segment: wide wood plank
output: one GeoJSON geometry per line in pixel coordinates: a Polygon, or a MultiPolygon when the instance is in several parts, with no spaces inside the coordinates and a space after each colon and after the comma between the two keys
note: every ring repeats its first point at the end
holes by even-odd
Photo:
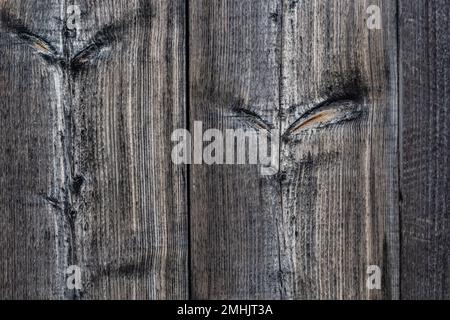
{"type": "Polygon", "coordinates": [[[396,6],[388,1],[377,2],[382,11],[382,30],[369,30],[366,24],[368,3],[360,1],[267,1],[257,6],[250,1],[224,1],[214,2],[192,1],[190,11],[191,121],[202,120],[207,128],[224,128],[238,126],[243,114],[232,114],[237,109],[244,109],[247,117],[256,117],[270,126],[270,131],[281,138],[281,168],[276,176],[261,178],[255,168],[193,166],[191,198],[192,276],[193,296],[204,298],[233,298],[266,297],[288,299],[311,298],[327,299],[346,298],[398,298],[399,258],[398,247],[397,140],[396,6]],[[366,288],[367,268],[376,264],[382,271],[382,290],[370,290],[366,288]]]}
{"type": "Polygon", "coordinates": [[[402,195],[401,210],[401,260],[402,264],[401,285],[401,298],[406,299],[450,299],[450,293],[450,152],[450,141],[449,137],[450,123],[450,3],[446,1],[412,1],[400,0],[400,60],[401,136],[401,191],[402,195]]]}
{"type": "MultiPolygon", "coordinates": [[[[185,127],[185,1],[77,1],[81,13],[79,26],[74,29],[69,16],[77,11],[69,10],[70,1],[48,1],[40,5],[25,1],[14,4],[14,15],[21,17],[25,26],[32,29],[34,35],[21,35],[22,28],[10,28],[18,40],[9,40],[2,34],[2,51],[8,59],[2,59],[2,111],[5,115],[1,126],[7,141],[2,147],[2,185],[12,188],[2,188],[2,209],[7,205],[1,221],[6,232],[2,234],[2,295],[14,297],[84,299],[182,299],[188,296],[187,254],[188,250],[186,171],[184,166],[175,166],[171,161],[171,132],[176,128],[185,127]],[[81,269],[82,288],[74,290],[66,287],[66,268],[73,264],[81,269]],[[35,56],[20,40],[34,49],[35,56]]],[[[12,6],[15,1],[5,2],[5,6],[12,6]]]]}

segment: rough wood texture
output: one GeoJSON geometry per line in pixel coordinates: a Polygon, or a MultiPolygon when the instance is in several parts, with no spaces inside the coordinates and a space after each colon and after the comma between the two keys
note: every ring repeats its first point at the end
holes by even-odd
{"type": "Polygon", "coordinates": [[[398,243],[397,176],[397,90],[395,1],[340,1],[286,1],[283,6],[282,77],[282,130],[285,137],[282,147],[282,171],[285,177],[282,183],[283,212],[279,214],[281,223],[280,242],[282,246],[283,289],[285,298],[339,299],[374,299],[398,297],[398,243]],[[375,264],[383,270],[382,290],[368,290],[366,286],[367,267],[375,264]],[[369,30],[366,23],[368,6],[378,4],[382,13],[382,30],[369,30]]]}
{"type": "MultiPolygon", "coordinates": [[[[262,177],[258,167],[249,165],[221,165],[207,166],[193,165],[191,172],[191,269],[192,297],[197,299],[268,298],[280,297],[280,289],[276,219],[281,207],[277,176],[262,177]]],[[[266,122],[276,123],[279,105],[279,64],[277,60],[279,29],[276,14],[279,9],[277,1],[253,1],[231,0],[222,1],[196,0],[190,2],[189,15],[190,79],[190,117],[191,129],[194,121],[202,121],[204,130],[214,127],[223,131],[230,128],[250,130],[249,124],[252,120],[247,111],[258,113],[266,122]]],[[[278,130],[275,126],[272,134],[279,135],[278,130]]]]}
{"type": "Polygon", "coordinates": [[[401,256],[402,273],[401,282],[401,298],[406,299],[450,299],[450,141],[449,137],[450,123],[450,1],[412,1],[400,0],[400,73],[401,123],[401,182],[400,186],[402,195],[401,210],[402,239],[401,256]]]}
{"type": "Polygon", "coordinates": [[[61,162],[61,151],[58,134],[54,126],[58,113],[59,100],[56,94],[55,72],[33,48],[37,41],[27,36],[32,33],[46,35],[48,40],[54,43],[58,39],[47,30],[62,25],[54,19],[59,16],[59,1],[1,1],[0,68],[0,134],[1,138],[0,153],[0,299],[49,298],[62,298],[64,289],[63,261],[60,255],[60,217],[46,201],[46,196],[58,190],[64,179],[61,162]],[[34,16],[39,11],[39,20],[34,16]],[[50,21],[46,26],[41,21],[50,21]]]}
{"type": "Polygon", "coordinates": [[[185,127],[185,117],[184,2],[180,1],[77,1],[82,13],[80,30],[70,30],[66,27],[68,2],[43,3],[34,1],[2,2],[5,14],[1,49],[8,59],[2,59],[2,123],[1,127],[8,143],[2,145],[2,186],[11,185],[11,189],[2,188],[2,203],[9,204],[2,216],[2,261],[1,284],[4,297],[34,297],[104,299],[188,298],[187,257],[188,248],[186,171],[184,167],[172,165],[170,134],[176,128],[185,127]],[[69,265],[78,265],[82,270],[83,290],[70,290],[66,288],[64,272],[69,265]],[[8,21],[20,16],[24,26],[38,26],[26,34],[8,21]],[[38,270],[30,269],[37,264],[38,270]],[[14,8],[6,9],[14,3],[14,8]]]}
{"type": "MultiPolygon", "coordinates": [[[[450,179],[449,106],[450,48],[449,1],[399,0],[76,0],[82,14],[78,31],[68,27],[70,0],[0,0],[0,251],[0,299],[418,299],[450,299],[450,239],[449,206],[450,179]],[[240,129],[251,135],[248,139],[278,139],[281,143],[269,149],[279,161],[271,174],[261,165],[175,165],[171,160],[173,130],[188,127],[194,135],[197,120],[207,129],[240,129]],[[382,269],[381,290],[367,290],[367,268],[375,264],[382,269]],[[66,269],[72,265],[81,267],[82,290],[68,289],[66,269]],[[381,29],[369,29],[366,24],[371,4],[381,8],[381,29]]],[[[250,160],[259,150],[252,150],[245,160],[250,160]]]]}
{"type": "Polygon", "coordinates": [[[361,1],[263,1],[256,4],[252,1],[192,1],[190,11],[191,121],[202,120],[207,128],[227,128],[239,125],[240,116],[228,117],[237,106],[257,114],[273,126],[272,133],[282,136],[280,173],[272,178],[262,178],[256,168],[193,167],[191,198],[192,274],[193,298],[266,297],[288,299],[308,298],[325,299],[348,298],[398,298],[398,263],[397,154],[397,133],[396,6],[390,1],[377,2],[383,13],[383,30],[369,31],[366,25],[368,3],[361,1]],[[367,269],[371,264],[383,268],[383,290],[369,292],[366,287],[367,269]]]}

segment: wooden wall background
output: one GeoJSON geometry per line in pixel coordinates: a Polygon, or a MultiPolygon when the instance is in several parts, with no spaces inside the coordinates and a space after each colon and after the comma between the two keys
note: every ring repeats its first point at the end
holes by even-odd
{"type": "Polygon", "coordinates": [[[0,299],[450,299],[450,136],[450,1],[444,0],[101,0],[0,0],[0,261],[0,299]],[[272,176],[262,176],[257,166],[177,166],[171,162],[171,133],[178,128],[193,128],[194,121],[202,121],[204,128],[247,128],[255,119],[281,140],[279,172],[272,176]],[[70,264],[81,267],[83,290],[67,290],[65,271],[70,264]],[[382,290],[366,289],[367,266],[376,264],[382,268],[382,290]],[[368,6],[379,5],[382,15],[382,30],[369,30],[366,25],[368,6]],[[67,7],[74,4],[81,8],[81,30],[67,29],[67,7]]]}

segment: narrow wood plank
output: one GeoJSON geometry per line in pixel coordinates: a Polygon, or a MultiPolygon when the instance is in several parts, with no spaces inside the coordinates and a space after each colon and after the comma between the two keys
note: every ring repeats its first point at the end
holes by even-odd
{"type": "MultiPolygon", "coordinates": [[[[192,299],[241,299],[280,298],[279,257],[276,226],[277,215],[281,208],[278,176],[263,176],[257,165],[192,165],[191,176],[191,263],[192,299]]],[[[259,134],[250,127],[254,119],[273,124],[272,133],[276,137],[280,134],[276,126],[279,103],[279,19],[280,1],[274,0],[253,1],[249,0],[193,0],[189,2],[190,57],[190,121],[192,134],[196,120],[203,123],[203,131],[214,127],[224,133],[226,129],[240,129],[259,134]],[[251,113],[259,114],[256,118],[251,113]]]]}
{"type": "Polygon", "coordinates": [[[65,263],[61,249],[62,219],[59,211],[50,204],[51,198],[62,193],[61,184],[65,181],[60,159],[62,155],[62,147],[57,126],[60,102],[57,95],[58,87],[54,69],[46,60],[45,56],[48,49],[45,43],[53,43],[56,48],[60,45],[56,33],[61,29],[59,1],[51,0],[42,1],[0,1],[0,134],[1,138],[0,153],[0,299],[44,299],[64,297],[65,278],[64,273],[65,263]]]}
{"type": "Polygon", "coordinates": [[[281,226],[279,235],[282,254],[283,298],[330,299],[377,299],[398,297],[398,259],[397,156],[397,121],[396,8],[395,1],[323,1],[308,1],[284,1],[283,9],[282,86],[282,123],[283,139],[281,168],[285,178],[282,184],[283,211],[280,215],[281,226]],[[379,266],[383,272],[381,290],[370,290],[366,287],[367,269],[371,265],[379,266]],[[367,28],[366,20],[372,15],[366,12],[370,5],[379,6],[382,20],[381,30],[367,28]]]}
{"type": "Polygon", "coordinates": [[[81,31],[68,41],[68,49],[72,58],[70,74],[70,95],[72,110],[72,153],[71,166],[73,181],[80,180],[79,187],[72,191],[71,207],[76,213],[73,229],[74,234],[73,263],[82,267],[84,278],[84,289],[76,294],[86,299],[184,299],[188,297],[187,255],[188,251],[186,170],[184,166],[177,166],[171,162],[171,134],[174,129],[186,127],[185,112],[185,5],[184,1],[130,0],[93,2],[88,0],[78,2],[82,12],[81,31]]]}
{"type": "Polygon", "coordinates": [[[450,122],[450,20],[450,3],[446,1],[412,1],[400,0],[400,55],[401,141],[401,190],[402,194],[401,213],[401,266],[401,295],[403,299],[450,299],[450,294],[450,175],[450,142],[449,138],[450,122]]]}

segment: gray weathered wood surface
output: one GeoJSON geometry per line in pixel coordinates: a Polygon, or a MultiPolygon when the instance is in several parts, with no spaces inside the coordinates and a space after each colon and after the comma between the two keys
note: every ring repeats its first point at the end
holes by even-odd
{"type": "MultiPolygon", "coordinates": [[[[193,165],[191,169],[191,239],[192,297],[198,299],[219,298],[223,299],[242,298],[255,298],[264,299],[281,297],[277,219],[281,209],[280,186],[276,176],[262,177],[256,165],[215,165],[211,166],[193,165]]],[[[189,11],[190,119],[203,122],[204,129],[217,128],[223,131],[228,128],[247,129],[252,119],[243,109],[256,113],[268,123],[275,124],[273,134],[280,134],[276,126],[279,107],[279,25],[271,16],[278,10],[276,1],[204,1],[191,1],[189,11]]]]}
{"type": "Polygon", "coordinates": [[[396,6],[394,1],[349,1],[313,1],[284,3],[283,12],[282,76],[281,93],[282,131],[287,133],[286,143],[282,147],[282,170],[285,174],[282,193],[283,212],[279,214],[282,225],[280,237],[283,249],[282,265],[287,271],[284,279],[287,298],[338,299],[397,298],[399,285],[397,183],[397,117],[396,6]],[[369,291],[366,286],[367,268],[371,265],[377,265],[384,271],[382,289],[369,291]],[[379,5],[382,13],[382,30],[368,30],[366,9],[373,4],[379,5]]]}
{"type": "Polygon", "coordinates": [[[364,0],[131,0],[76,1],[81,10],[80,30],[67,28],[69,0],[0,0],[0,261],[0,299],[450,299],[449,150],[450,5],[448,1],[364,0]],[[171,133],[180,127],[194,131],[195,121],[201,121],[204,129],[244,129],[259,137],[269,136],[281,140],[274,150],[279,162],[272,175],[264,175],[260,165],[175,165],[171,159],[171,133]],[[67,289],[65,269],[73,264],[82,268],[82,290],[67,289]],[[381,290],[366,289],[368,266],[377,264],[382,270],[381,290]],[[382,22],[381,30],[367,28],[368,6],[380,6],[382,22]]]}
{"type": "Polygon", "coordinates": [[[179,1],[77,1],[82,11],[81,28],[77,33],[67,29],[64,16],[69,1],[2,1],[2,26],[1,59],[2,131],[2,200],[1,297],[115,299],[182,299],[188,297],[188,263],[187,188],[185,167],[172,165],[170,134],[176,128],[185,127],[185,86],[184,3],[179,1]],[[66,290],[64,270],[72,264],[82,269],[83,290],[66,290]]]}
{"type": "Polygon", "coordinates": [[[194,166],[192,170],[191,214],[193,283],[193,298],[268,297],[285,299],[398,298],[399,281],[399,234],[397,200],[397,122],[396,7],[391,1],[379,2],[383,12],[384,29],[371,31],[365,25],[367,3],[360,1],[311,1],[301,2],[263,1],[195,1],[190,11],[191,118],[204,120],[208,127],[239,126],[240,116],[229,117],[238,106],[257,114],[273,126],[272,133],[282,137],[280,173],[270,178],[262,177],[256,169],[194,166]],[[383,268],[384,290],[369,292],[366,288],[366,270],[371,264],[383,268]],[[344,118],[352,120],[334,123],[342,105],[346,108],[344,118]]]}
{"type": "Polygon", "coordinates": [[[450,119],[450,1],[411,1],[401,0],[400,5],[400,60],[401,142],[401,169],[400,188],[402,197],[400,205],[402,226],[401,239],[402,248],[401,261],[402,270],[401,277],[401,297],[405,299],[450,299],[450,141],[449,137],[450,119]]]}

